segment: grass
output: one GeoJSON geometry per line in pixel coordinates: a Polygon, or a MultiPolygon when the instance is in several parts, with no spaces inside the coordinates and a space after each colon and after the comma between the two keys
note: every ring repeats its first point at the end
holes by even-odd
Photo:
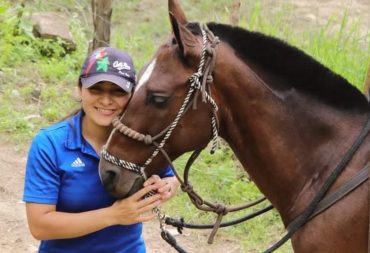
{"type": "Polygon", "coordinates": [[[0,83],[0,131],[10,135],[15,142],[24,143],[24,140],[29,140],[41,126],[45,126],[67,114],[72,108],[77,106],[72,99],[72,90],[76,83],[76,78],[87,47],[85,34],[81,32],[80,25],[76,19],[72,21],[72,30],[79,45],[78,49],[71,54],[66,54],[62,41],[42,40],[33,36],[31,23],[27,18],[33,11],[31,6],[11,5],[10,2],[1,0],[0,5],[2,12],[0,16],[0,67],[1,78],[0,83]]]}
{"type": "MultiPolygon", "coordinates": [[[[90,1],[53,0],[47,1],[39,0],[23,7],[15,1],[0,0],[0,132],[10,138],[16,143],[27,144],[40,127],[48,125],[62,117],[79,105],[73,100],[73,93],[80,66],[87,51],[87,44],[91,37],[91,18],[90,1]],[[77,44],[77,51],[66,55],[60,41],[46,41],[33,37],[30,24],[26,19],[32,12],[58,10],[70,18],[70,27],[77,44]]],[[[349,16],[345,9],[341,15],[333,17],[320,27],[311,27],[302,31],[291,26],[289,19],[295,13],[291,5],[285,4],[271,15],[260,1],[244,0],[241,7],[240,26],[280,38],[301,49],[350,81],[357,89],[362,89],[370,59],[370,34],[360,33],[360,20],[349,16]]],[[[130,52],[134,58],[137,70],[151,58],[156,48],[168,37],[170,29],[167,11],[167,0],[129,0],[127,1],[113,1],[114,7],[112,18],[112,45],[130,52]]],[[[217,201],[227,204],[238,204],[254,199],[261,194],[243,171],[228,147],[224,146],[212,156],[205,150],[192,170],[190,179],[196,190],[208,200],[217,201]]],[[[219,235],[228,236],[240,242],[245,252],[260,252],[279,239],[284,232],[279,215],[274,211],[242,225],[220,230],[219,235]]],[[[230,0],[218,0],[216,5],[213,0],[182,0],[182,4],[189,20],[204,22],[213,21],[227,23],[230,15],[230,0]]],[[[215,220],[215,215],[198,212],[191,204],[184,193],[179,195],[163,208],[169,216],[183,216],[188,221],[210,223],[215,220]]],[[[181,170],[184,166],[188,154],[175,161],[175,166],[181,170]]],[[[279,252],[291,252],[290,245],[286,244],[279,252]]]]}

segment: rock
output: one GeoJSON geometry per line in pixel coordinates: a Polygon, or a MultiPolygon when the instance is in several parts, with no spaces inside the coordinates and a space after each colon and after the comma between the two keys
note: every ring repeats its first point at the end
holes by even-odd
{"type": "Polygon", "coordinates": [[[41,90],[36,88],[37,89],[32,90],[31,94],[32,100],[37,101],[39,101],[41,94],[41,90]]]}
{"type": "Polygon", "coordinates": [[[20,97],[20,94],[18,90],[14,89],[11,91],[11,97],[15,98],[16,97],[20,97]]]}
{"type": "Polygon", "coordinates": [[[304,15],[304,20],[308,21],[313,23],[317,21],[317,17],[313,14],[308,14],[304,15]]]}
{"type": "Polygon", "coordinates": [[[76,45],[73,37],[69,29],[68,24],[68,20],[63,16],[57,13],[53,12],[40,12],[38,13],[34,13],[31,17],[31,21],[33,25],[33,30],[35,35],[42,38],[55,39],[59,38],[63,40],[66,44],[65,48],[68,52],[76,49],[76,45]]]}

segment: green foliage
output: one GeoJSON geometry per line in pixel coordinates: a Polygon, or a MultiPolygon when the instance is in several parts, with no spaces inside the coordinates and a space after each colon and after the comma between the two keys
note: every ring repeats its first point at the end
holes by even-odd
{"type": "Polygon", "coordinates": [[[12,6],[8,1],[0,0],[0,81],[1,118],[0,131],[12,134],[15,139],[28,139],[41,127],[57,120],[68,113],[68,111],[77,106],[71,98],[71,93],[77,82],[80,66],[85,54],[87,45],[85,36],[82,31],[82,27],[76,19],[71,22],[71,29],[78,45],[77,50],[71,53],[66,53],[66,44],[62,40],[42,39],[35,37],[32,32],[32,25],[27,17],[33,12],[31,6],[25,6],[18,4],[12,6]]]}
{"type": "Polygon", "coordinates": [[[360,33],[359,21],[357,20],[350,23],[348,15],[345,10],[342,17],[332,17],[327,23],[327,24],[319,29],[318,36],[310,36],[309,34],[305,34],[306,43],[303,47],[303,49],[335,72],[341,75],[360,90],[362,90],[365,79],[368,64],[369,60],[370,34],[363,37],[360,33]],[[333,29],[335,23],[339,23],[340,25],[339,29],[333,29]]]}

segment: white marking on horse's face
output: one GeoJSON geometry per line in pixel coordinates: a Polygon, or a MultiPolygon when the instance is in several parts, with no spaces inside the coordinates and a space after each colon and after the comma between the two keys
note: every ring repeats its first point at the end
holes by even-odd
{"type": "Polygon", "coordinates": [[[152,73],[156,63],[156,59],[154,59],[148,66],[143,74],[138,81],[138,83],[136,89],[137,90],[139,90],[149,79],[152,73]]]}

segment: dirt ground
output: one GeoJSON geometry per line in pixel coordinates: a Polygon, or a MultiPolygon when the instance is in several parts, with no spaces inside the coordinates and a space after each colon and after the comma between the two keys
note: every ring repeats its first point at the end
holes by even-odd
{"type": "MultiPolygon", "coordinates": [[[[24,208],[24,204],[21,200],[23,188],[24,169],[26,160],[27,143],[21,148],[17,145],[12,144],[0,139],[0,171],[1,171],[0,184],[0,253],[32,253],[37,251],[38,242],[32,238],[28,231],[24,208]]],[[[272,12],[281,8],[282,4],[291,3],[294,9],[295,16],[291,17],[292,24],[302,27],[318,27],[325,24],[326,20],[333,15],[341,14],[347,6],[350,19],[353,17],[361,17],[362,23],[361,28],[364,34],[368,33],[370,29],[370,0],[264,0],[262,8],[268,8],[272,12]]],[[[213,245],[206,244],[207,237],[207,233],[187,230],[184,235],[176,237],[178,241],[188,252],[213,253],[238,253],[242,252],[238,242],[219,236],[213,245]]],[[[159,232],[159,227],[157,222],[145,223],[145,228],[144,235],[146,239],[149,253],[175,252],[172,248],[165,243],[160,237],[159,232]]]]}

